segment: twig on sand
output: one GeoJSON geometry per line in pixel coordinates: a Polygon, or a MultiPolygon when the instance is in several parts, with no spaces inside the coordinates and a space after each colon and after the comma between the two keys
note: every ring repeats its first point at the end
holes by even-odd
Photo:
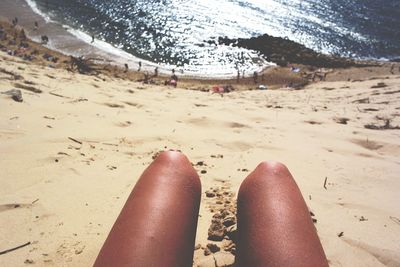
{"type": "Polygon", "coordinates": [[[324,190],[327,190],[326,184],[327,186],[327,179],[329,178],[326,177],[324,182],[324,186],[322,186],[326,189],[324,190]]]}
{"type": "Polygon", "coordinates": [[[112,146],[116,146],[117,148],[118,144],[106,143],[101,143],[104,145],[112,146]]]}
{"type": "Polygon", "coordinates": [[[58,97],[70,99],[70,97],[65,96],[51,92],[49,92],[50,95],[57,96],[58,97]]]}
{"type": "Polygon", "coordinates": [[[389,119],[385,119],[385,125],[382,126],[378,125],[370,124],[364,125],[365,128],[373,130],[396,130],[400,129],[400,126],[392,126],[391,124],[391,120],[389,119]]]}
{"type": "Polygon", "coordinates": [[[39,201],[39,199],[37,199],[35,200],[30,204],[34,204],[39,201]]]}
{"type": "Polygon", "coordinates": [[[390,219],[394,222],[400,225],[400,219],[396,218],[397,217],[390,216],[390,219]]]}
{"type": "Polygon", "coordinates": [[[31,242],[28,242],[24,244],[10,249],[5,250],[0,252],[0,255],[6,254],[8,253],[16,250],[22,248],[31,244],[31,242]]]}
{"type": "Polygon", "coordinates": [[[77,140],[78,139],[71,138],[73,137],[68,137],[68,139],[70,139],[72,141],[82,145],[82,142],[77,140]]]}

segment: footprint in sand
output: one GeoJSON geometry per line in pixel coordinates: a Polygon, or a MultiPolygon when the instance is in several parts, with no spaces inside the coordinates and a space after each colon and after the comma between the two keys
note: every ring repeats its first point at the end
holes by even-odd
{"type": "Polygon", "coordinates": [[[368,139],[364,140],[357,139],[353,139],[350,141],[369,150],[378,150],[382,148],[383,146],[383,145],[379,143],[368,139]]]}
{"type": "Polygon", "coordinates": [[[131,102],[125,101],[127,102],[123,102],[126,104],[130,106],[132,106],[137,108],[141,108],[144,106],[142,105],[137,103],[131,102]]]}
{"type": "Polygon", "coordinates": [[[194,118],[187,121],[189,123],[194,124],[198,126],[208,126],[212,125],[216,126],[215,125],[211,120],[206,117],[202,117],[198,118],[194,118]]]}
{"type": "Polygon", "coordinates": [[[303,121],[306,123],[313,125],[321,125],[324,123],[320,122],[311,120],[307,121],[303,121]]]}
{"type": "Polygon", "coordinates": [[[126,122],[122,122],[116,123],[116,127],[117,126],[124,128],[128,127],[132,125],[132,122],[128,121],[124,121],[126,122]]]}
{"type": "Polygon", "coordinates": [[[0,132],[0,137],[6,139],[11,139],[16,138],[23,135],[25,134],[23,132],[10,130],[9,131],[5,130],[1,131],[0,132]]]}
{"type": "Polygon", "coordinates": [[[351,246],[362,250],[366,252],[374,257],[380,262],[386,266],[400,266],[400,256],[394,251],[386,249],[383,249],[369,245],[365,243],[354,240],[348,238],[342,237],[341,240],[342,240],[351,246]]]}
{"type": "Polygon", "coordinates": [[[124,106],[119,104],[111,103],[103,103],[103,105],[113,108],[124,108],[124,106]]]}
{"type": "Polygon", "coordinates": [[[28,208],[32,206],[32,204],[24,204],[16,203],[14,204],[6,204],[0,205],[0,212],[3,212],[9,210],[20,208],[28,208]]]}
{"type": "Polygon", "coordinates": [[[250,128],[250,127],[244,124],[239,123],[235,122],[229,122],[231,123],[227,123],[227,126],[231,128],[250,128]]]}

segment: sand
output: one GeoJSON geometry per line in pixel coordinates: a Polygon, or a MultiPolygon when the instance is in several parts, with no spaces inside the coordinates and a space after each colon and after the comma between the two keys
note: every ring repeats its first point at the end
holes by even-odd
{"type": "MultiPolygon", "coordinates": [[[[397,68],[392,73],[385,67],[374,69],[334,70],[324,82],[312,83],[300,91],[282,87],[274,90],[237,91],[223,95],[206,92],[141,83],[108,75],[88,76],[41,64],[27,62],[0,52],[0,93],[13,89],[21,89],[23,102],[16,102],[8,94],[0,94],[0,235],[0,252],[28,243],[22,248],[0,255],[0,266],[23,266],[30,263],[39,266],[88,266],[92,265],[119,212],[140,175],[158,151],[178,149],[185,153],[193,163],[201,178],[203,192],[196,241],[203,248],[210,242],[207,234],[217,201],[204,193],[211,188],[221,187],[232,196],[232,202],[243,179],[263,160],[277,160],[286,164],[294,176],[315,219],[315,224],[331,266],[400,266],[400,210],[398,193],[400,166],[400,74],[397,68]]],[[[196,249],[193,266],[214,255],[204,256],[203,249],[196,249]]],[[[198,81],[197,85],[204,88],[204,81],[198,81]]]]}

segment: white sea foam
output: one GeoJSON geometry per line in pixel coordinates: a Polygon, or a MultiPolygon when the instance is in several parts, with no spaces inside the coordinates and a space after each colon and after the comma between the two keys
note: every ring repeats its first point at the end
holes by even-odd
{"type": "Polygon", "coordinates": [[[25,0],[30,7],[34,12],[42,17],[43,17],[43,19],[47,22],[52,22],[51,18],[46,14],[41,11],[40,10],[37,5],[35,1],[33,0],[25,0]]]}
{"type": "Polygon", "coordinates": [[[139,61],[140,60],[149,65],[156,65],[153,63],[148,61],[144,61],[121,49],[113,46],[111,44],[101,40],[97,39],[92,43],[92,36],[80,30],[74,29],[68,26],[64,25],[64,29],[65,29],[74,36],[84,42],[101,50],[117,57],[119,58],[114,58],[114,60],[120,62],[124,59],[135,61],[139,61]]]}

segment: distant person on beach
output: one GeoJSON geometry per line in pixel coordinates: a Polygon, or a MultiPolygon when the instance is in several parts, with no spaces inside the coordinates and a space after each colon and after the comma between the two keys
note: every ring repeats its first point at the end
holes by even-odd
{"type": "Polygon", "coordinates": [[[41,38],[42,44],[46,45],[49,41],[49,39],[47,35],[42,35],[41,38]]]}
{"type": "Polygon", "coordinates": [[[144,76],[143,83],[146,84],[150,84],[151,82],[149,73],[146,71],[144,74],[144,76]]]}
{"type": "Polygon", "coordinates": [[[37,21],[35,21],[34,24],[34,31],[37,31],[39,27],[39,25],[37,21]]]}
{"type": "Polygon", "coordinates": [[[178,77],[175,73],[175,69],[172,69],[172,74],[169,80],[166,80],[164,83],[164,85],[169,85],[175,87],[177,87],[178,77]]]}
{"type": "Polygon", "coordinates": [[[125,73],[127,73],[129,69],[129,67],[127,63],[124,64],[125,69],[125,73]]]}
{"type": "Polygon", "coordinates": [[[178,77],[174,72],[172,76],[171,75],[171,80],[173,80],[178,81],[178,77]]]}
{"type": "Polygon", "coordinates": [[[154,70],[154,77],[157,77],[158,75],[158,68],[157,66],[154,70]]]}
{"type": "Polygon", "coordinates": [[[18,24],[18,19],[16,16],[12,21],[12,25],[15,26],[18,24]]]}
{"type": "Polygon", "coordinates": [[[139,61],[138,66],[138,72],[140,72],[141,71],[142,63],[143,62],[139,61]]]}
{"type": "Polygon", "coordinates": [[[240,71],[238,68],[237,73],[237,83],[241,82],[240,81],[240,71]]]}
{"type": "Polygon", "coordinates": [[[254,83],[257,84],[258,82],[258,75],[257,71],[254,71],[253,76],[254,83]]]}
{"type": "Polygon", "coordinates": [[[4,29],[0,24],[0,40],[6,39],[4,38],[5,34],[5,33],[4,29]]]}
{"type": "Polygon", "coordinates": [[[26,40],[27,39],[26,34],[24,30],[25,29],[21,29],[20,34],[20,36],[18,36],[22,39],[20,40],[26,40]]]}
{"type": "Polygon", "coordinates": [[[92,33],[91,39],[92,37],[91,43],[94,43],[95,39],[95,37],[92,33]]]}
{"type": "MultiPolygon", "coordinates": [[[[160,153],[139,178],[102,247],[93,267],[124,266],[161,266],[165,267],[192,266],[201,198],[201,180],[187,157],[180,152],[170,151],[160,153]]],[[[242,267],[298,266],[303,267],[313,266],[328,267],[328,262],[310,215],[309,210],[294,179],[285,165],[275,162],[263,161],[242,181],[237,198],[237,229],[235,237],[236,250],[235,266],[242,267]]],[[[218,214],[224,217],[222,209],[218,214]]],[[[220,221],[221,228],[225,229],[220,221]]]]}

